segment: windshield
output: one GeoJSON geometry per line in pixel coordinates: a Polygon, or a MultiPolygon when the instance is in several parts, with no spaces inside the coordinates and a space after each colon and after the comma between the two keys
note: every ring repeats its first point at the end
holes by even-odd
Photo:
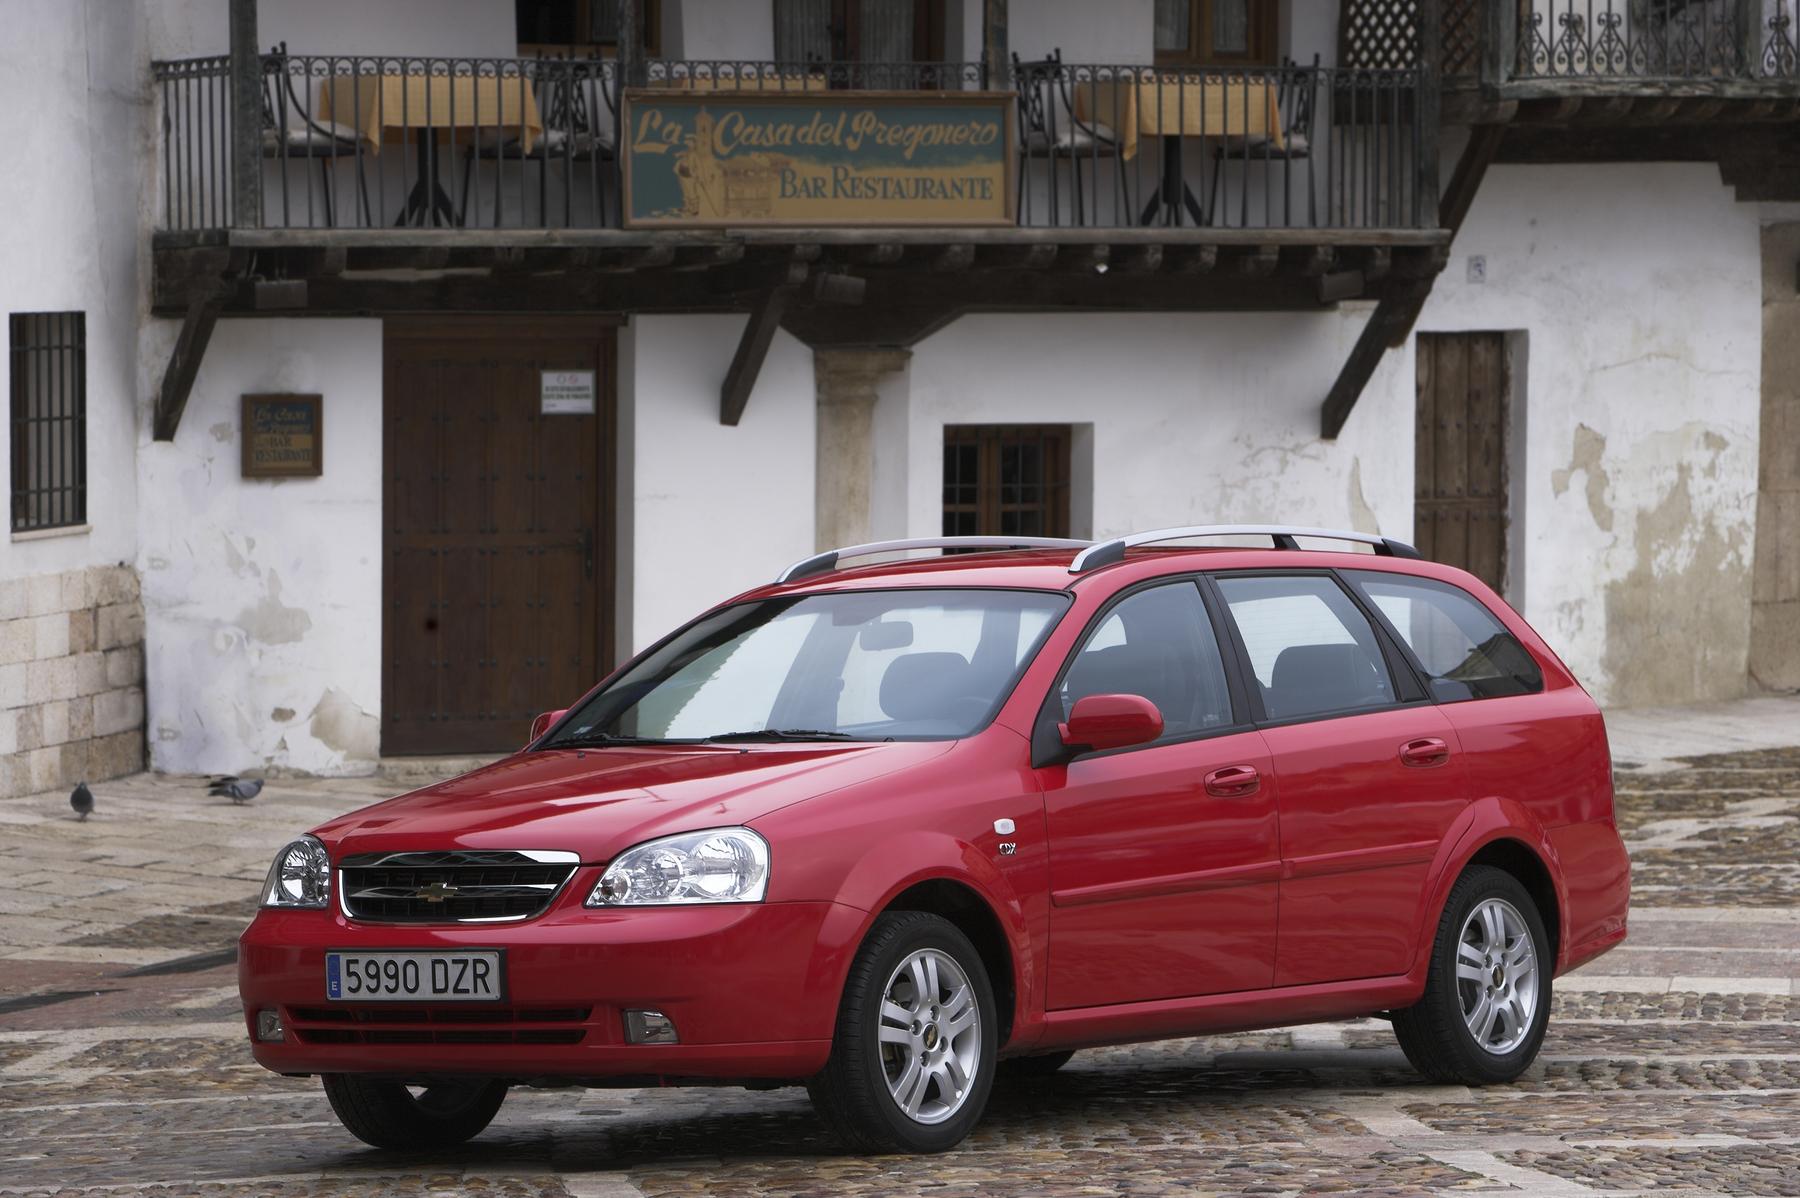
{"type": "Polygon", "coordinates": [[[736,605],[701,618],[658,647],[578,709],[543,747],[663,741],[948,739],[969,735],[990,721],[1068,599],[1061,593],[961,589],[816,593],[736,605]]]}

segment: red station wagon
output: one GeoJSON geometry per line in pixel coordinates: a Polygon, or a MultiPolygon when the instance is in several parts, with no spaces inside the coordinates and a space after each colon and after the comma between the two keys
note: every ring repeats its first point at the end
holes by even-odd
{"type": "Polygon", "coordinates": [[[370,1145],[412,1149],[460,1143],[489,1124],[510,1086],[807,1085],[824,1121],[860,1150],[946,1150],[978,1121],[997,1075],[1047,1075],[1085,1047],[1381,1014],[1426,1078],[1475,1084],[1513,1080],[1534,1059],[1545,1031],[1553,979],[1625,939],[1630,868],[1617,829],[1602,714],[1545,643],[1489,587],[1393,541],[1351,532],[1262,526],[1165,529],[1095,544],[1016,537],[890,542],[823,553],[703,615],[628,663],[570,709],[540,718],[525,750],[471,774],[334,819],[281,850],[240,950],[240,988],[255,1059],[282,1075],[318,1075],[343,1125],[370,1145]],[[1256,532],[1274,548],[1175,548],[1165,543],[1256,532]],[[917,547],[960,552],[849,568],[845,560],[917,547]],[[1300,550],[1297,537],[1368,543],[1376,552],[1300,550]]]}

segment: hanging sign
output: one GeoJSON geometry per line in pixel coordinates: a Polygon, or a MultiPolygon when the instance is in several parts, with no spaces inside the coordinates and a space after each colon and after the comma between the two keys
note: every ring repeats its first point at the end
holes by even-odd
{"type": "Polygon", "coordinates": [[[1012,95],[994,92],[862,92],[840,91],[734,92],[642,87],[625,93],[624,222],[631,227],[890,225],[1007,225],[1014,224],[1012,95]]]}
{"type": "Polygon", "coordinates": [[[596,410],[596,373],[592,371],[559,371],[545,370],[540,372],[541,414],[592,415],[596,410]]]}
{"type": "Polygon", "coordinates": [[[246,394],[241,397],[241,476],[245,478],[282,478],[315,477],[322,475],[322,396],[315,394],[246,394]]]}

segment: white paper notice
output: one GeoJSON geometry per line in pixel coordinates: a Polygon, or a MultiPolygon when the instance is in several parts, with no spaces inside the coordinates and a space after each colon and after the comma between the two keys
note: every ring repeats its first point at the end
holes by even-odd
{"type": "Polygon", "coordinates": [[[596,376],[594,371],[546,371],[541,371],[541,413],[546,414],[573,414],[590,415],[596,412],[596,376]]]}

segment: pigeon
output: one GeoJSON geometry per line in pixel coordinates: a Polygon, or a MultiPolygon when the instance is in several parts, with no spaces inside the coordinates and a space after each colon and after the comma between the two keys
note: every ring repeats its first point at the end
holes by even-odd
{"type": "Polygon", "coordinates": [[[240,779],[234,776],[221,776],[211,779],[207,790],[210,795],[230,798],[234,805],[240,805],[253,799],[259,794],[265,783],[259,779],[240,779]]]}
{"type": "Polygon", "coordinates": [[[85,821],[93,810],[95,805],[94,796],[85,781],[80,781],[70,794],[69,802],[72,809],[80,821],[85,821]]]}

